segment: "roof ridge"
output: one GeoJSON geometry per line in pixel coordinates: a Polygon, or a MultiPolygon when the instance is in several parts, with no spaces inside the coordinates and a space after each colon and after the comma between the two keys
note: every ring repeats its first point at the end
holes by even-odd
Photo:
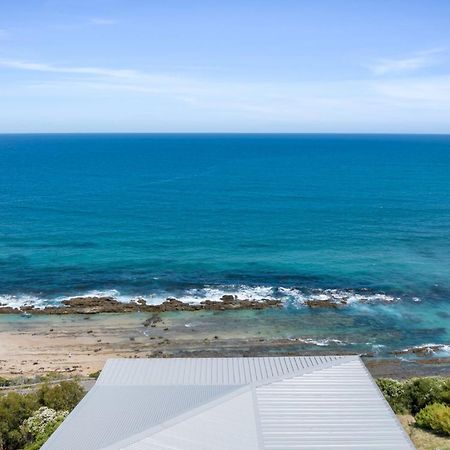
{"type": "Polygon", "coordinates": [[[274,356],[252,357],[210,358],[179,358],[155,359],[151,358],[135,360],[112,359],[108,360],[102,373],[98,380],[96,385],[144,385],[149,384],[160,385],[240,385],[256,383],[265,383],[289,377],[307,373],[341,363],[350,359],[358,358],[358,355],[319,355],[317,356],[274,356]],[[187,369],[188,377],[182,376],[187,369]],[[161,377],[161,372],[168,376],[161,377]]]}
{"type": "Polygon", "coordinates": [[[343,364],[355,360],[360,360],[360,355],[342,355],[328,362],[306,368],[299,369],[294,371],[287,374],[273,376],[268,378],[264,380],[256,381],[249,384],[251,386],[256,388],[257,387],[273,383],[279,381],[287,379],[305,375],[343,364]]]}

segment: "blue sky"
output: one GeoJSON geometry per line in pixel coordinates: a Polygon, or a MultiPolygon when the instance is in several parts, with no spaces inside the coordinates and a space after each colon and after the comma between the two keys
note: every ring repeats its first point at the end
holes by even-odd
{"type": "Polygon", "coordinates": [[[450,133],[450,0],[377,0],[258,1],[132,0],[2,0],[0,4],[0,132],[92,132],[96,131],[157,132],[214,132],[413,132],[450,133]]]}

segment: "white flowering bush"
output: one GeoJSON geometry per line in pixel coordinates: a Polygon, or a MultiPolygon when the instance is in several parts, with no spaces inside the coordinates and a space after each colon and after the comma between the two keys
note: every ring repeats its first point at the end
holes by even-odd
{"type": "Polygon", "coordinates": [[[68,414],[68,411],[56,411],[53,409],[46,407],[41,407],[30,417],[23,422],[22,428],[24,433],[34,438],[38,436],[47,432],[47,430],[52,429],[58,424],[61,423],[68,414]]]}

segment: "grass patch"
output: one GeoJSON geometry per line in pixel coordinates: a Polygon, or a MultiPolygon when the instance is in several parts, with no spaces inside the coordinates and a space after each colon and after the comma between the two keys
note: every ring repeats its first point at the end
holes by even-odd
{"type": "Polygon", "coordinates": [[[414,444],[417,450],[450,450],[450,438],[437,435],[429,431],[421,429],[416,426],[414,417],[411,415],[397,415],[398,419],[414,444]]]}

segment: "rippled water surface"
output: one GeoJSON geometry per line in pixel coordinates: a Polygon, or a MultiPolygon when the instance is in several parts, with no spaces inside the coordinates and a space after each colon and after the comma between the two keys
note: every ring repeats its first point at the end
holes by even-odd
{"type": "MultiPolygon", "coordinates": [[[[286,314],[305,314],[304,301],[309,299],[347,302],[335,315],[346,322],[348,333],[378,319],[386,330],[415,328],[414,343],[447,342],[450,289],[450,136],[190,135],[43,135],[11,136],[0,136],[0,302],[13,305],[56,303],[66,296],[108,292],[126,301],[138,295],[156,303],[170,295],[191,302],[206,298],[219,299],[225,291],[246,298],[280,297],[287,304],[286,314]],[[409,320],[413,310],[425,330],[419,339],[417,320],[409,320]]],[[[323,312],[314,311],[310,326],[319,328],[323,312]]]]}

